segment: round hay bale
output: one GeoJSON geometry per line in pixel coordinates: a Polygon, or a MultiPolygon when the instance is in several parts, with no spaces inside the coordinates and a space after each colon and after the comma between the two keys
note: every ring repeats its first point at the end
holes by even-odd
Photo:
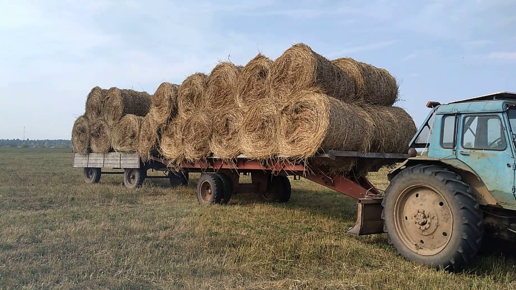
{"type": "Polygon", "coordinates": [[[140,92],[129,89],[120,89],[113,87],[108,90],[104,105],[104,110],[103,114],[105,119],[109,126],[114,126],[124,115],[131,114],[144,117],[149,111],[151,103],[151,96],[146,92],[140,92]]]}
{"type": "Polygon", "coordinates": [[[217,112],[213,119],[213,131],[210,145],[210,149],[213,154],[218,157],[226,160],[236,158],[241,153],[239,136],[238,134],[243,117],[243,113],[241,109],[229,108],[222,111],[217,112]]]}
{"type": "Polygon", "coordinates": [[[159,126],[163,126],[172,118],[177,114],[177,100],[179,85],[173,84],[166,82],[162,82],[152,97],[151,101],[151,105],[149,113],[153,118],[155,123],[159,126]]]}
{"type": "Polygon", "coordinates": [[[178,165],[184,161],[185,155],[181,131],[180,132],[181,119],[175,118],[170,122],[168,123],[161,133],[161,137],[159,143],[159,153],[167,160],[172,164],[178,165]]]}
{"type": "Polygon", "coordinates": [[[277,103],[273,100],[265,97],[264,99],[258,100],[256,102],[247,112],[244,116],[239,131],[240,149],[248,158],[258,160],[265,160],[275,157],[278,153],[278,148],[277,133],[279,121],[279,109],[277,103]]]}
{"type": "Polygon", "coordinates": [[[294,45],[283,53],[280,57],[275,60],[271,69],[271,93],[274,98],[283,99],[290,98],[290,95],[296,92],[313,88],[317,88],[323,93],[336,98],[346,101],[353,101],[355,92],[352,78],[329,60],[313,51],[309,46],[301,43],[294,45]]]}
{"type": "Polygon", "coordinates": [[[84,114],[83,116],[78,117],[74,123],[72,131],[72,147],[74,152],[82,154],[87,154],[89,149],[90,143],[90,127],[88,118],[84,114]]]}
{"type": "Polygon", "coordinates": [[[407,153],[409,147],[409,143],[417,130],[416,126],[411,116],[404,110],[398,107],[374,106],[372,105],[363,107],[373,121],[373,131],[374,137],[370,151],[384,153],[407,153]]]}
{"type": "Polygon", "coordinates": [[[113,127],[111,131],[112,145],[113,149],[118,152],[137,152],[140,130],[141,124],[143,120],[143,117],[130,114],[126,114],[128,115],[123,116],[119,122],[113,127]]]}
{"type": "Polygon", "coordinates": [[[90,141],[90,145],[92,152],[97,153],[108,153],[112,147],[111,144],[111,134],[110,129],[107,122],[102,119],[95,119],[90,124],[90,135],[91,133],[90,141]]]}
{"type": "Polygon", "coordinates": [[[204,111],[209,115],[215,114],[216,111],[226,108],[235,107],[236,105],[235,93],[238,80],[238,76],[240,72],[239,68],[230,62],[221,62],[211,71],[207,86],[206,93],[203,100],[208,104],[204,111]]]}
{"type": "Polygon", "coordinates": [[[212,123],[210,117],[203,112],[196,112],[179,119],[178,120],[179,124],[178,125],[182,140],[182,144],[186,161],[190,162],[194,162],[206,159],[210,154],[210,142],[212,135],[212,123]]]}
{"type": "Polygon", "coordinates": [[[159,138],[158,130],[158,126],[155,122],[154,118],[148,113],[143,119],[141,124],[137,150],[140,156],[143,161],[148,161],[152,155],[157,153],[158,144],[159,138]]]}
{"type": "Polygon", "coordinates": [[[270,93],[269,84],[269,80],[270,72],[273,61],[267,57],[261,54],[257,54],[252,60],[248,62],[239,75],[236,90],[236,103],[245,113],[257,100],[269,97],[270,93]]]}
{"type": "Polygon", "coordinates": [[[179,114],[183,115],[187,115],[190,111],[199,111],[203,110],[206,104],[203,99],[208,84],[209,76],[203,73],[196,73],[191,75],[184,80],[179,88],[178,95],[178,110],[179,114]]]}
{"type": "Polygon", "coordinates": [[[295,94],[284,106],[280,114],[279,137],[279,144],[280,154],[283,158],[304,159],[314,156],[318,151],[331,150],[356,151],[367,152],[370,148],[373,137],[372,135],[373,121],[365,111],[358,106],[344,102],[313,90],[305,90],[295,94]]]}
{"type": "Polygon", "coordinates": [[[357,98],[363,102],[369,104],[385,106],[392,106],[397,100],[399,87],[396,80],[387,70],[373,66],[369,64],[357,61],[351,58],[341,58],[331,61],[344,71],[351,75],[354,81],[357,98]]]}
{"type": "Polygon", "coordinates": [[[103,89],[96,85],[90,92],[87,97],[85,109],[85,116],[90,120],[94,120],[102,117],[103,113],[104,102],[107,95],[107,90],[103,89]]]}

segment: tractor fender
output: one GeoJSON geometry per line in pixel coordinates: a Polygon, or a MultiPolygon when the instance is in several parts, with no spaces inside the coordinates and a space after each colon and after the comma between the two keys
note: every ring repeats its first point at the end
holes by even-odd
{"type": "Polygon", "coordinates": [[[442,166],[460,175],[464,182],[470,185],[472,192],[477,198],[480,205],[488,205],[503,208],[496,200],[481,179],[471,167],[457,159],[450,159],[426,157],[412,157],[407,159],[397,167],[391,170],[388,174],[388,180],[390,181],[405,168],[421,164],[433,164],[442,166]]]}

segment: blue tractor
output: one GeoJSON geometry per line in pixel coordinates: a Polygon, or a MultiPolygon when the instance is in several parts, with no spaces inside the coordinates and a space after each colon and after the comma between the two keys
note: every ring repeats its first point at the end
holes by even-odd
{"type": "Polygon", "coordinates": [[[388,174],[390,182],[382,201],[384,228],[388,235],[390,243],[395,247],[399,254],[410,260],[439,268],[452,269],[460,269],[472,261],[478,252],[485,237],[494,237],[513,241],[516,231],[516,93],[502,92],[444,104],[429,102],[430,113],[410,143],[409,158],[388,174]],[[416,155],[416,149],[423,152],[416,155]]]}

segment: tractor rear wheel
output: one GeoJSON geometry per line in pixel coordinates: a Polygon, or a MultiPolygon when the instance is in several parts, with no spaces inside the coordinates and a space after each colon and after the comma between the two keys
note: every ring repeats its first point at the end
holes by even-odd
{"type": "Polygon", "coordinates": [[[386,195],[382,203],[384,207],[382,215],[384,222],[384,231],[388,233],[389,241],[397,250],[399,254],[409,260],[418,262],[435,268],[451,270],[458,270],[463,268],[471,262],[480,248],[484,229],[482,213],[476,199],[472,194],[469,185],[461,181],[461,177],[455,173],[444,168],[434,165],[418,165],[405,169],[392,180],[386,191],[386,195]]]}

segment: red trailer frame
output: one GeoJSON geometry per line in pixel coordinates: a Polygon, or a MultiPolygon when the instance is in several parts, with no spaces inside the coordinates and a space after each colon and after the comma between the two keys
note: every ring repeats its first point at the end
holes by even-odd
{"type": "Polygon", "coordinates": [[[206,160],[193,163],[184,162],[179,166],[167,166],[167,160],[154,157],[152,159],[168,168],[177,172],[185,171],[190,172],[213,173],[223,174],[231,180],[233,193],[261,193],[266,191],[272,176],[294,176],[294,180],[303,177],[311,181],[356,199],[358,203],[357,223],[347,232],[356,235],[383,233],[383,221],[380,216],[383,209],[381,205],[383,198],[379,190],[372,185],[366,177],[353,174],[353,169],[348,175],[328,174],[317,166],[307,164],[317,158],[335,160],[343,158],[355,158],[360,165],[360,160],[381,160],[373,171],[377,171],[381,166],[402,161],[408,158],[408,154],[382,153],[365,153],[331,150],[326,153],[317,155],[306,162],[294,162],[286,161],[264,162],[249,159],[242,155],[231,161],[225,161],[216,157],[211,157],[206,160]],[[251,174],[252,182],[243,184],[239,182],[240,173],[251,174]]]}
{"type": "Polygon", "coordinates": [[[190,172],[202,172],[197,188],[198,201],[202,204],[206,204],[228,202],[233,193],[259,193],[263,198],[273,196],[267,200],[288,201],[291,193],[290,180],[284,176],[293,176],[295,181],[302,177],[358,200],[358,215],[356,225],[347,232],[356,235],[383,233],[383,222],[381,215],[383,208],[381,204],[383,197],[379,190],[372,185],[366,177],[353,174],[360,171],[360,165],[368,164],[368,171],[376,171],[385,164],[392,164],[406,160],[411,154],[377,153],[365,153],[330,150],[302,162],[284,161],[274,161],[262,162],[250,159],[243,155],[228,161],[215,157],[210,157],[203,161],[192,163],[184,162],[179,165],[171,165],[167,160],[154,156],[150,160],[143,162],[137,153],[122,153],[112,152],[105,154],[91,153],[83,155],[75,153],[73,166],[84,168],[84,178],[87,183],[94,183],[99,182],[102,168],[124,169],[124,172],[104,172],[104,174],[124,174],[124,185],[129,188],[140,187],[145,178],[169,178],[172,186],[188,183],[188,175],[179,173],[190,172]],[[317,159],[336,162],[351,160],[356,161],[355,167],[347,175],[335,174],[328,174],[326,170],[313,164],[318,164],[317,159]],[[168,172],[168,176],[147,176],[148,169],[168,172]],[[240,183],[240,174],[251,174],[251,183],[240,183]],[[219,200],[212,200],[215,195],[219,200]],[[285,195],[280,198],[278,194],[285,195]],[[206,183],[207,187],[202,188],[206,183]]]}

